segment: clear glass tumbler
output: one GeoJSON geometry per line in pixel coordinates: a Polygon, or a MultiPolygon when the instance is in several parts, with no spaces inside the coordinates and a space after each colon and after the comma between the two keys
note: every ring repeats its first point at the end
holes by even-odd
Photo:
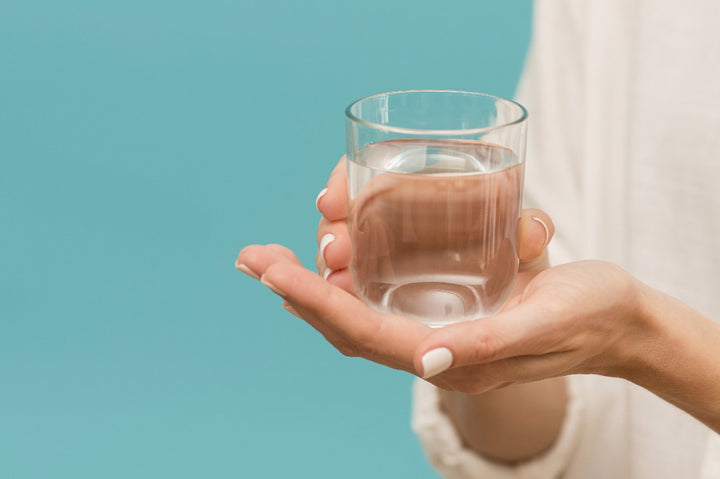
{"type": "Polygon", "coordinates": [[[507,299],[517,273],[516,234],[522,199],[527,113],[523,106],[513,101],[485,94],[459,91],[419,90],[378,94],[356,101],[346,109],[349,226],[353,247],[352,271],[357,292],[366,303],[376,309],[413,318],[433,327],[489,316],[498,310],[507,299]]]}

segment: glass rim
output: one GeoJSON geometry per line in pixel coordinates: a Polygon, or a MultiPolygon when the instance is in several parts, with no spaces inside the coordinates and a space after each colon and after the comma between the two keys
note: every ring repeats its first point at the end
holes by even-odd
{"type": "Polygon", "coordinates": [[[458,90],[416,89],[418,90],[402,90],[380,93],[367,96],[359,99],[351,103],[345,110],[345,114],[348,120],[379,130],[394,133],[417,135],[450,136],[461,136],[486,133],[522,123],[529,117],[526,108],[521,104],[516,101],[495,95],[477,92],[458,90]],[[408,128],[385,125],[360,119],[350,111],[354,106],[360,103],[374,98],[399,94],[406,94],[408,93],[444,93],[461,94],[485,97],[499,101],[509,103],[519,108],[520,112],[519,117],[507,122],[491,126],[475,128],[446,130],[444,129],[424,129],[408,128]]]}

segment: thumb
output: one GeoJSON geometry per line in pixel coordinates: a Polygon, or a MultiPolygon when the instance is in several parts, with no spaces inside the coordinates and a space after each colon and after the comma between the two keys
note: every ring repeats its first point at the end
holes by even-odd
{"type": "Polygon", "coordinates": [[[548,314],[539,307],[529,303],[522,303],[508,311],[487,318],[455,324],[436,330],[429,334],[416,349],[413,360],[416,371],[424,378],[432,377],[450,368],[486,363],[511,357],[544,354],[547,349],[546,340],[551,334],[549,322],[543,320],[548,314]]]}

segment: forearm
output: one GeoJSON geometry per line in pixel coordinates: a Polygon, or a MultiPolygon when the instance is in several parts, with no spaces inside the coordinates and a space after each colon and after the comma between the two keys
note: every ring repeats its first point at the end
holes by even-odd
{"type": "Polygon", "coordinates": [[[720,434],[720,325],[707,318],[678,300],[646,286],[643,292],[641,312],[652,334],[639,340],[635,348],[636,359],[632,363],[636,365],[628,371],[626,378],[649,390],[692,415],[720,434]]]}
{"type": "Polygon", "coordinates": [[[440,390],[441,405],[466,445],[488,459],[506,463],[512,463],[527,460],[542,453],[552,445],[559,435],[566,411],[567,403],[566,382],[564,378],[555,378],[531,383],[515,385],[478,395],[465,394],[440,390]]]}

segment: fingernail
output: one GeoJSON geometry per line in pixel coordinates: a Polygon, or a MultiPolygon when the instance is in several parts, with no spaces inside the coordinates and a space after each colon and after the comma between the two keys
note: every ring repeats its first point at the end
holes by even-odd
{"type": "Polygon", "coordinates": [[[323,188],[319,193],[316,198],[315,205],[319,212],[318,202],[328,191],[328,189],[327,188],[323,188]]]}
{"type": "Polygon", "coordinates": [[[267,287],[275,293],[280,296],[284,298],[285,294],[273,284],[269,282],[264,276],[260,278],[261,283],[267,287]]]}
{"type": "Polygon", "coordinates": [[[301,318],[301,317],[297,311],[286,301],[285,300],[282,304],[283,308],[291,314],[299,318],[301,318]]]}
{"type": "Polygon", "coordinates": [[[545,247],[549,243],[550,235],[549,229],[546,223],[540,218],[535,216],[531,216],[531,219],[539,223],[544,228],[545,232],[545,239],[544,243],[545,247]]]}
{"type": "Polygon", "coordinates": [[[327,262],[324,256],[324,251],[327,246],[333,241],[336,239],[335,235],[334,235],[330,233],[324,235],[321,239],[319,247],[321,256],[325,262],[327,262]]]}
{"type": "Polygon", "coordinates": [[[429,351],[424,354],[421,359],[423,369],[423,373],[422,377],[425,379],[436,375],[448,369],[452,365],[453,359],[452,352],[447,348],[441,347],[429,351]]]}
{"type": "Polygon", "coordinates": [[[246,265],[242,263],[236,263],[236,268],[242,272],[254,278],[255,279],[260,279],[260,276],[253,271],[246,265]]]}
{"type": "Polygon", "coordinates": [[[322,276],[324,280],[328,280],[326,279],[335,271],[331,269],[327,267],[322,276]]]}

